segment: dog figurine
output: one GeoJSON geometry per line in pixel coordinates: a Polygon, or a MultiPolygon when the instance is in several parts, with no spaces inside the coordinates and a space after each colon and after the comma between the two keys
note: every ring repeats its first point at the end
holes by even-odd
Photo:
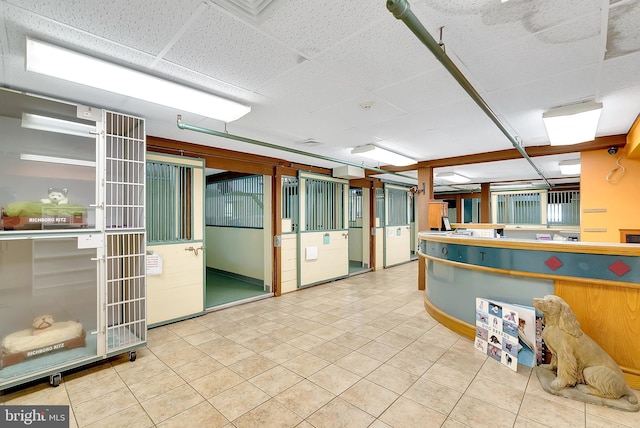
{"type": "Polygon", "coordinates": [[[541,336],[552,353],[551,363],[547,367],[556,372],[556,377],[550,384],[551,389],[557,391],[573,386],[584,393],[604,398],[613,399],[626,398],[630,404],[638,404],[638,399],[626,383],[622,371],[612,358],[594,341],[583,332],[579,323],[569,305],[560,297],[553,295],[548,295],[543,298],[533,299],[533,306],[543,313],[543,319],[544,329],[541,336]]]}

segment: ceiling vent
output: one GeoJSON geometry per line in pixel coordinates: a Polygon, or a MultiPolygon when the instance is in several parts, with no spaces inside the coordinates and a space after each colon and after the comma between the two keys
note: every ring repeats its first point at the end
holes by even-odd
{"type": "Polygon", "coordinates": [[[278,7],[284,3],[284,0],[209,0],[209,4],[217,5],[231,12],[237,16],[252,23],[259,24],[265,21],[278,7]]]}

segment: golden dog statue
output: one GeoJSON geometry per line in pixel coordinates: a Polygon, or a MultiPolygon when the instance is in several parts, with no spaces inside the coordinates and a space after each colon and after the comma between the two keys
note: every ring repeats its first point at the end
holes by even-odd
{"type": "Polygon", "coordinates": [[[552,354],[551,364],[542,367],[556,372],[556,376],[550,384],[550,393],[557,393],[568,387],[575,386],[578,391],[591,396],[599,397],[606,400],[596,403],[632,411],[636,411],[640,408],[637,397],[627,384],[620,368],[617,364],[599,345],[583,332],[575,315],[567,303],[560,297],[553,295],[548,295],[540,299],[533,299],[533,306],[543,313],[543,319],[544,329],[542,333],[542,337],[552,354]],[[628,403],[617,405],[609,400],[625,399],[628,403]]]}

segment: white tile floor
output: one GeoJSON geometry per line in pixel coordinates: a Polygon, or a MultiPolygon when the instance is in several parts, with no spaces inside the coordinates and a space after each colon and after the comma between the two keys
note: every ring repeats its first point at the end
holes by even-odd
{"type": "Polygon", "coordinates": [[[131,364],[125,356],[65,376],[57,389],[44,383],[0,396],[0,402],[8,404],[70,404],[73,427],[276,427],[374,427],[419,428],[432,427],[640,427],[640,413],[628,413],[568,400],[545,393],[530,369],[522,367],[516,374],[475,350],[472,342],[439,325],[424,311],[422,293],[417,290],[417,262],[399,266],[212,313],[205,316],[150,330],[148,346],[138,351],[138,359],[131,364]]]}

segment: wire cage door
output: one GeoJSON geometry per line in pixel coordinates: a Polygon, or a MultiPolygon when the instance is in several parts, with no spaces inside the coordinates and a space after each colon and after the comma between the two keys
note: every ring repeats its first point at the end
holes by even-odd
{"type": "Polygon", "coordinates": [[[106,352],[112,354],[146,342],[147,321],[146,310],[146,240],[145,221],[146,145],[145,124],[143,119],[117,113],[104,111],[105,157],[104,203],[105,253],[105,312],[104,317],[106,337],[106,352]]]}

